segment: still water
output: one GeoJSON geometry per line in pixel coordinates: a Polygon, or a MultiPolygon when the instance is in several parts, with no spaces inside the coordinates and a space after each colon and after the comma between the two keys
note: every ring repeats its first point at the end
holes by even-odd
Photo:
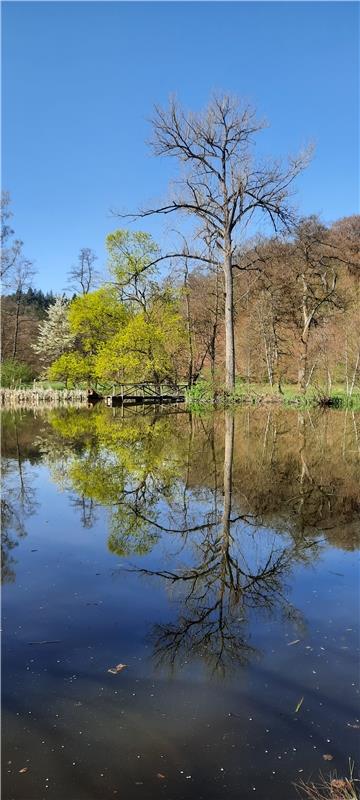
{"type": "Polygon", "coordinates": [[[359,642],[359,512],[360,416],[350,412],[244,408],[195,417],[179,407],[158,411],[96,409],[3,412],[3,735],[3,797],[7,800],[94,800],[121,799],[212,800],[234,799],[291,800],[298,796],[293,784],[322,772],[348,773],[348,758],[357,760],[360,717],[358,688],[359,642]]]}

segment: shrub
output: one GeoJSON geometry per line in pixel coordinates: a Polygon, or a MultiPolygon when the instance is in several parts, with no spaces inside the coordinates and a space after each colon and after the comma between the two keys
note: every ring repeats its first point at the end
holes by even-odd
{"type": "Polygon", "coordinates": [[[33,370],[27,364],[9,359],[1,363],[1,386],[5,387],[14,388],[27,383],[31,382],[34,375],[33,370]]]}

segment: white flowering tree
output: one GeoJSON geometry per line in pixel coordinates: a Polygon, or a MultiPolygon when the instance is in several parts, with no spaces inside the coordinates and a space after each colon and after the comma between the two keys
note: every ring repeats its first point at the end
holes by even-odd
{"type": "Polygon", "coordinates": [[[47,311],[47,316],[39,325],[38,341],[32,345],[35,352],[39,354],[40,360],[45,368],[49,366],[56,359],[73,348],[75,337],[71,331],[68,316],[68,310],[69,302],[64,297],[58,296],[54,304],[49,307],[47,311]]]}

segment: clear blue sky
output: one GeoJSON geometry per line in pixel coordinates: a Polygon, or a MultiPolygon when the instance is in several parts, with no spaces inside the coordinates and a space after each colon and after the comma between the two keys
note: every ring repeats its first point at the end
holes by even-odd
{"type": "MultiPolygon", "coordinates": [[[[309,140],[316,141],[316,158],[299,184],[298,203],[303,214],[318,212],[328,221],[358,211],[358,4],[350,2],[35,2],[6,2],[2,3],[3,28],[3,186],[12,193],[15,231],[24,240],[26,255],[36,261],[38,287],[59,291],[65,286],[65,274],[83,245],[96,249],[101,264],[105,260],[104,237],[119,225],[110,214],[110,208],[131,209],[164,195],[175,163],[151,157],[146,142],[150,134],[148,120],[154,103],[165,103],[170,93],[176,92],[186,106],[196,109],[204,105],[213,89],[221,89],[247,97],[272,124],[259,141],[259,151],[277,155],[295,151],[309,140]]],[[[162,242],[162,221],[146,221],[146,228],[162,242]]]]}

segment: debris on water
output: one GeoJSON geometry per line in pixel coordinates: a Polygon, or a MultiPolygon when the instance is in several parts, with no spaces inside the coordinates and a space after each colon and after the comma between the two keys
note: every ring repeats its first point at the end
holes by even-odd
{"type": "Polygon", "coordinates": [[[347,725],[349,727],[353,729],[360,729],[360,724],[358,723],[352,723],[348,722],[347,725]]]}
{"type": "Polygon", "coordinates": [[[29,771],[29,767],[24,767],[19,770],[19,774],[23,774],[28,772],[29,771]]]}
{"type": "Polygon", "coordinates": [[[331,780],[330,785],[332,789],[339,790],[347,789],[348,787],[348,782],[342,779],[335,778],[331,780]]]}
{"type": "Polygon", "coordinates": [[[305,697],[302,697],[297,704],[295,709],[295,713],[297,713],[300,709],[302,705],[304,698],[305,697]]]}
{"type": "Polygon", "coordinates": [[[326,761],[332,761],[334,757],[333,756],[333,755],[326,753],[327,754],[323,754],[323,759],[326,761]]]}
{"type": "Polygon", "coordinates": [[[162,780],[166,778],[166,776],[162,773],[158,772],[160,773],[157,773],[157,778],[161,779],[162,780]]]}
{"type": "Polygon", "coordinates": [[[59,643],[62,641],[60,640],[42,640],[40,641],[31,641],[26,644],[31,645],[39,645],[50,644],[59,643]]]}
{"type": "Polygon", "coordinates": [[[287,644],[287,646],[291,646],[296,644],[300,642],[300,639],[295,639],[297,640],[294,640],[287,644]]]}
{"type": "Polygon", "coordinates": [[[115,675],[119,673],[129,665],[120,663],[114,667],[108,669],[108,672],[115,675]]]}

